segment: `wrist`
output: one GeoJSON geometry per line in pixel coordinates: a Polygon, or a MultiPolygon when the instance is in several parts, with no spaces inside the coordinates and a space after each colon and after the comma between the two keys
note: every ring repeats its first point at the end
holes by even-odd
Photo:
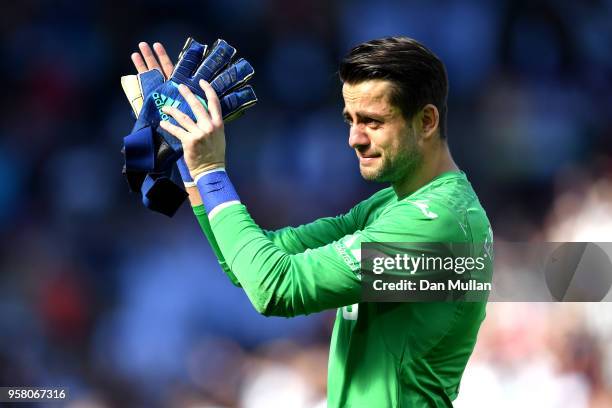
{"type": "Polygon", "coordinates": [[[203,172],[196,176],[195,179],[197,186],[209,219],[213,219],[219,211],[231,205],[240,204],[240,199],[224,168],[217,167],[203,172]]]}
{"type": "Polygon", "coordinates": [[[190,170],[190,174],[195,184],[199,178],[205,174],[215,171],[221,170],[225,170],[225,164],[222,160],[218,162],[212,163],[194,168],[194,169],[190,170]]]}

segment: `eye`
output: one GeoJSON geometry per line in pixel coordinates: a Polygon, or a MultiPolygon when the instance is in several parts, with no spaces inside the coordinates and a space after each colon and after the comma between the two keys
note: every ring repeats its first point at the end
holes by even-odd
{"type": "Polygon", "coordinates": [[[349,126],[349,127],[352,126],[352,122],[350,118],[346,117],[343,117],[343,122],[349,126]]]}
{"type": "Polygon", "coordinates": [[[363,122],[368,125],[368,127],[375,129],[379,128],[382,124],[382,122],[378,120],[371,118],[365,118],[363,122]]]}

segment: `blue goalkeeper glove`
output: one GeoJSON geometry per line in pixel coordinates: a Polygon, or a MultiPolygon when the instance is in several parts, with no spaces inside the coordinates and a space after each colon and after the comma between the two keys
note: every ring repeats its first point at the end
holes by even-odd
{"type": "MultiPolygon", "coordinates": [[[[178,91],[178,84],[184,84],[190,88],[206,106],[205,94],[198,84],[201,78],[210,82],[220,98],[223,116],[226,122],[234,119],[242,114],[244,110],[256,103],[257,99],[251,86],[243,85],[255,74],[252,66],[243,58],[230,65],[236,50],[223,40],[217,40],[208,54],[207,47],[198,43],[192,39],[188,39],[170,79],[166,83],[160,71],[152,70],[138,75],[122,77],[122,85],[137,118],[132,133],[124,138],[125,172],[131,191],[141,191],[143,195],[143,203],[149,208],[171,216],[185,199],[186,194],[176,181],[177,171],[173,165],[182,155],[182,147],[179,140],[159,127],[159,120],[175,121],[161,111],[162,106],[169,105],[177,108],[196,120],[187,103],[178,91]]],[[[192,181],[186,166],[179,166],[181,177],[186,185],[192,181]]]]}

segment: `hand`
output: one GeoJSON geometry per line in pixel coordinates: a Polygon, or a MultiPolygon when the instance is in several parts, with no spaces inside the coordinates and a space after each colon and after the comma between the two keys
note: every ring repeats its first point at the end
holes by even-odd
{"type": "Polygon", "coordinates": [[[160,121],[160,127],[180,140],[183,148],[183,152],[186,163],[193,178],[207,171],[225,166],[225,141],[224,126],[219,99],[211,85],[203,79],[198,82],[205,93],[208,104],[208,110],[196,96],[183,84],[179,85],[179,91],[186,101],[194,114],[197,122],[193,121],[188,115],[173,107],[167,105],[162,108],[163,112],[172,117],[180,126],[173,125],[168,121],[160,121]]]}
{"type": "Polygon", "coordinates": [[[140,53],[136,52],[131,54],[131,59],[138,73],[142,73],[153,69],[157,69],[164,74],[165,78],[168,79],[172,74],[174,66],[165,49],[161,43],[154,43],[153,46],[154,54],[147,42],[140,42],[139,45],[140,53]]]}

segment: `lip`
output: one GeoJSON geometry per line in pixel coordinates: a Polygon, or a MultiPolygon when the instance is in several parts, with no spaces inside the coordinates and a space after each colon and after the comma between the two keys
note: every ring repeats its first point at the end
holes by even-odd
{"type": "Polygon", "coordinates": [[[380,158],[380,156],[364,156],[358,153],[357,155],[359,160],[360,164],[367,164],[371,163],[380,158]]]}

